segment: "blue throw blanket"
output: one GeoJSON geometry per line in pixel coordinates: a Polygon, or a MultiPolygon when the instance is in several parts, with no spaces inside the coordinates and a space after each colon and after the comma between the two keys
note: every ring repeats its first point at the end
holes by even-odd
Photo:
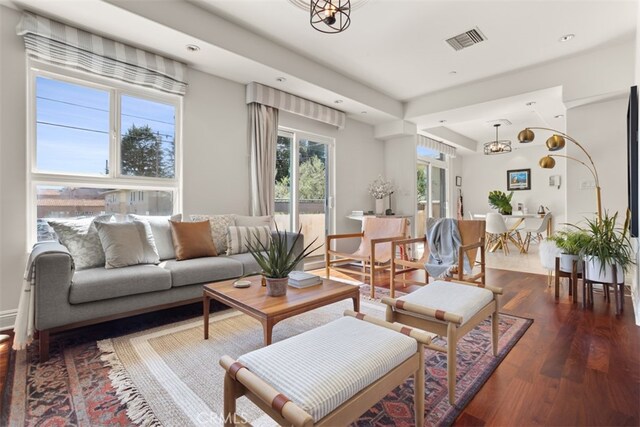
{"type": "MultiPolygon", "coordinates": [[[[429,275],[435,278],[443,278],[451,275],[451,271],[458,265],[458,255],[459,249],[462,244],[458,226],[457,220],[449,218],[444,218],[435,223],[428,232],[427,239],[429,246],[429,256],[425,268],[429,275]]],[[[465,273],[471,274],[472,270],[466,255],[464,255],[463,269],[465,273]]]]}

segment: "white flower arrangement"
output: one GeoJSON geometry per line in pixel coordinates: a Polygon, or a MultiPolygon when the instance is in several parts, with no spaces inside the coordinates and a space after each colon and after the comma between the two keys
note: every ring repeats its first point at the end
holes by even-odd
{"type": "Polygon", "coordinates": [[[380,174],[377,179],[372,182],[369,186],[369,194],[376,199],[382,199],[392,193],[394,190],[393,184],[389,181],[385,180],[380,174]]]}

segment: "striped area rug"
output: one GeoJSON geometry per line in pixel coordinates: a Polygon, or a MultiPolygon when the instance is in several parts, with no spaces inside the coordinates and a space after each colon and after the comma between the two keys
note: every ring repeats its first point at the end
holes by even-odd
{"type": "MultiPolygon", "coordinates": [[[[225,354],[235,357],[262,346],[263,334],[259,322],[235,311],[229,310],[210,316],[210,340],[203,340],[203,325],[200,317],[194,317],[98,341],[82,341],[80,337],[63,338],[53,343],[53,355],[49,362],[42,364],[32,363],[37,359],[35,350],[15,354],[12,383],[9,387],[11,395],[10,412],[4,414],[0,421],[13,425],[88,425],[196,426],[221,424],[223,370],[218,364],[219,358],[225,354]]],[[[501,314],[499,356],[492,357],[489,323],[483,324],[468,334],[458,345],[458,381],[456,389],[457,406],[448,405],[446,379],[446,355],[428,350],[425,359],[427,384],[425,396],[427,425],[450,425],[530,325],[533,321],[501,314]]],[[[357,425],[411,425],[413,421],[413,379],[409,379],[359,418],[357,425]]],[[[324,324],[341,316],[344,310],[351,308],[351,302],[344,301],[283,321],[275,326],[273,340],[278,341],[324,324]]],[[[243,398],[238,405],[238,411],[254,425],[275,425],[250,402],[243,398]]],[[[380,303],[363,298],[360,311],[384,318],[384,308],[380,303]]],[[[362,288],[363,295],[369,290],[362,288]]]]}

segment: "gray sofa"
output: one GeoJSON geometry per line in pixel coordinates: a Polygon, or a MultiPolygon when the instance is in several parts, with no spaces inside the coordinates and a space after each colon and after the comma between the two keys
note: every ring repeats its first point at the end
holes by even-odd
{"type": "MultiPolygon", "coordinates": [[[[56,242],[44,242],[34,246],[31,258],[35,263],[35,327],[39,334],[40,362],[48,360],[50,334],[66,330],[143,313],[202,301],[202,284],[234,278],[261,271],[250,253],[176,261],[172,260],[163,261],[158,265],[139,265],[113,269],[97,268],[75,271],[72,258],[66,247],[56,242]]],[[[295,244],[294,252],[301,253],[303,246],[302,235],[295,244]]],[[[289,248],[294,242],[296,233],[287,233],[289,248]]]]}

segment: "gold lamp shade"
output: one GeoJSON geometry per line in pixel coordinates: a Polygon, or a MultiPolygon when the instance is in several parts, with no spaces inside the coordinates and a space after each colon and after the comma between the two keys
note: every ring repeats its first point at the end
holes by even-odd
{"type": "Polygon", "coordinates": [[[518,135],[518,139],[520,143],[529,143],[533,141],[535,137],[535,136],[534,132],[530,129],[528,128],[523,129],[518,135]]]}
{"type": "Polygon", "coordinates": [[[554,159],[550,156],[543,156],[539,161],[539,165],[541,168],[550,169],[554,168],[554,167],[556,163],[554,159]]]}
{"type": "Polygon", "coordinates": [[[566,143],[564,137],[561,136],[557,134],[555,134],[546,140],[546,145],[550,152],[551,151],[556,151],[560,150],[564,148],[566,143]]]}

